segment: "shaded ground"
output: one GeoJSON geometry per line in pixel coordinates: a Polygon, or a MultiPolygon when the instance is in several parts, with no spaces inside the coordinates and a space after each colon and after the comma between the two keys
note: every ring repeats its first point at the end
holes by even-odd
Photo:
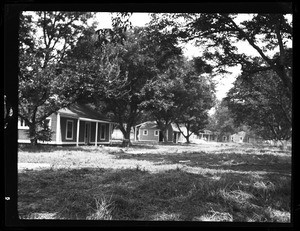
{"type": "Polygon", "coordinates": [[[19,199],[18,206],[20,217],[24,219],[98,219],[131,220],[179,220],[202,221],[222,221],[289,222],[290,217],[291,171],[291,153],[270,147],[263,147],[232,145],[222,145],[218,144],[184,145],[150,145],[136,146],[124,149],[119,147],[94,147],[44,148],[37,151],[24,148],[19,150],[19,199]]]}

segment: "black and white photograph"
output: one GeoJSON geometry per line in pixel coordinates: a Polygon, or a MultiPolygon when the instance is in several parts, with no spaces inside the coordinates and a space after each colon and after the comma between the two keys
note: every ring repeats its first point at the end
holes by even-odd
{"type": "MultiPolygon", "coordinates": [[[[56,10],[44,10],[21,10],[18,16],[17,108],[12,106],[8,88],[4,93],[4,131],[15,122],[17,185],[16,197],[17,220],[22,221],[56,221],[115,222],[129,221],[163,222],[198,224],[292,224],[292,149],[293,35],[293,11],[269,13],[251,12],[176,12],[56,10]]],[[[12,195],[5,195],[6,206],[12,195]]]]}

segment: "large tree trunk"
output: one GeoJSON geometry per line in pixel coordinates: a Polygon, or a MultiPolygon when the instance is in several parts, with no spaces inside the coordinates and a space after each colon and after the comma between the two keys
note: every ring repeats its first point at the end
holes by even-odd
{"type": "Polygon", "coordinates": [[[129,133],[125,132],[127,133],[122,135],[124,136],[122,143],[122,146],[125,147],[131,146],[130,135],[130,131],[129,133]]]}
{"type": "Polygon", "coordinates": [[[131,126],[126,127],[126,130],[122,125],[121,128],[120,128],[123,134],[123,138],[122,145],[123,147],[127,147],[131,145],[130,137],[131,127],[131,126]]]}
{"type": "Polygon", "coordinates": [[[34,124],[30,124],[29,127],[29,135],[30,141],[32,146],[36,146],[37,144],[36,128],[36,125],[34,124]]]}
{"type": "Polygon", "coordinates": [[[191,137],[188,135],[184,137],[186,138],[186,142],[187,143],[189,144],[190,142],[189,138],[191,137]]]}

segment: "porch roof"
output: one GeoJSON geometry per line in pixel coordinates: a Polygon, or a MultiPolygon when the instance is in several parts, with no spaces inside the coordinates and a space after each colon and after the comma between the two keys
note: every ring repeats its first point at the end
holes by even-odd
{"type": "Polygon", "coordinates": [[[87,106],[85,105],[75,104],[67,108],[63,108],[57,111],[59,113],[64,116],[70,116],[68,117],[78,118],[82,120],[93,121],[111,122],[113,122],[101,114],[93,110],[87,106]]]}

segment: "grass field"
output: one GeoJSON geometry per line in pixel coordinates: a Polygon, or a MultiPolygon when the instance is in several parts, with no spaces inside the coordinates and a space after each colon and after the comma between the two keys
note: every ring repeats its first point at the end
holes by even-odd
{"type": "Polygon", "coordinates": [[[290,222],[291,196],[291,152],[281,150],[275,147],[214,143],[205,144],[177,145],[137,145],[127,148],[106,146],[102,147],[43,147],[36,149],[20,147],[18,154],[19,173],[18,184],[18,210],[20,219],[73,219],[96,220],[143,220],[204,221],[263,222],[290,222]]]}

